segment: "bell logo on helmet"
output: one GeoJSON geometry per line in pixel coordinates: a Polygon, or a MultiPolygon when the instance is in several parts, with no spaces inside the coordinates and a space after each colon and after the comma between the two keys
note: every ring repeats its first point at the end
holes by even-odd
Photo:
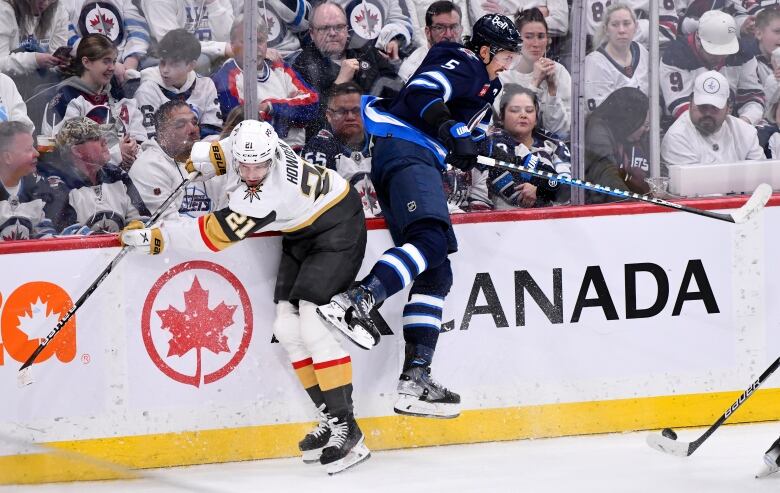
{"type": "Polygon", "coordinates": [[[507,29],[509,24],[498,16],[497,16],[492,19],[492,23],[493,25],[502,29],[507,29]]]}

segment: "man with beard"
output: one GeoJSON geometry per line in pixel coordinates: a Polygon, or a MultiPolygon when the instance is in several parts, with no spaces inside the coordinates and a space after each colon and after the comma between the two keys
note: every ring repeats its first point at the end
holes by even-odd
{"type": "Polygon", "coordinates": [[[369,144],[365,131],[360,107],[362,91],[353,81],[341,84],[336,84],[328,94],[326,116],[331,130],[322,129],[318,134],[308,141],[302,152],[302,156],[309,162],[335,170],[351,184],[360,194],[366,217],[375,217],[381,212],[370,176],[371,168],[371,154],[369,144]]]}
{"type": "Polygon", "coordinates": [[[662,141],[662,162],[668,165],[727,163],[748,160],[764,160],[765,156],[759,142],[756,129],[739,118],[731,116],[730,89],[728,81],[720,72],[709,71],[701,74],[696,78],[689,111],[680,116],[667,132],[662,141]]]}
{"type": "MultiPolygon", "coordinates": [[[[142,146],[142,151],[130,171],[130,176],[145,203],[152,211],[156,210],[188,175],[185,166],[193,145],[199,138],[199,127],[197,117],[186,101],[174,100],[162,104],[156,113],[156,137],[145,142],[142,146]]],[[[163,219],[172,219],[180,215],[196,217],[215,210],[222,195],[221,178],[204,182],[192,182],[163,215],[163,219]]]]}
{"type": "Polygon", "coordinates": [[[427,46],[420,46],[407,58],[403,62],[399,70],[399,77],[406,83],[418,68],[432,46],[442,41],[459,42],[463,29],[461,21],[462,17],[460,8],[449,0],[439,0],[431,4],[427,9],[425,15],[425,26],[424,31],[427,42],[427,46]]]}

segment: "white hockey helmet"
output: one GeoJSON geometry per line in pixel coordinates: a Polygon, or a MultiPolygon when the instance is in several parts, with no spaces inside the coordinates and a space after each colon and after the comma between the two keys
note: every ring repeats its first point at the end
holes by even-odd
{"type": "Polygon", "coordinates": [[[272,159],[272,165],[276,160],[278,155],[279,143],[279,139],[277,134],[271,125],[266,122],[262,122],[255,120],[245,120],[236,125],[231,134],[231,149],[234,165],[237,169],[238,163],[259,164],[272,159]]]}

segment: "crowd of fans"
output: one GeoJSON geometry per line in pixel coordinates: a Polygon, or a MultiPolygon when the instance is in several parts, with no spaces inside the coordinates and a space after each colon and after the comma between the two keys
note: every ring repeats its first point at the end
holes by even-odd
{"type": "MultiPolygon", "coordinates": [[[[119,231],[130,221],[151,215],[187,175],[184,165],[195,142],[224,136],[243,118],[244,2],[240,0],[0,0],[0,14],[6,20],[0,28],[0,241],[119,231]]],[[[258,2],[257,45],[257,118],[271,123],[281,137],[313,164],[335,169],[361,193],[367,217],[382,216],[370,178],[372,144],[365,134],[360,108],[361,95],[393,97],[413,74],[433,43],[463,40],[476,18],[493,11],[513,17],[524,44],[517,66],[500,74],[505,90],[497,97],[483,153],[510,161],[534,152],[542,169],[557,174],[570,174],[571,78],[571,0],[327,0],[323,2],[266,0],[258,2]]],[[[665,166],[766,159],[780,156],[778,76],[780,69],[780,0],[663,0],[659,2],[661,53],[662,161],[665,166]]],[[[587,120],[584,146],[587,181],[649,194],[646,151],[649,125],[649,16],[647,0],[585,0],[588,54],[584,61],[587,120]]],[[[553,183],[490,168],[476,168],[468,172],[449,170],[443,180],[452,213],[521,207],[541,207],[568,203],[568,190],[553,183]]],[[[232,186],[218,179],[190,185],[164,217],[196,216],[225,206],[232,186]]],[[[612,198],[591,194],[586,202],[603,202],[612,198]]]]}

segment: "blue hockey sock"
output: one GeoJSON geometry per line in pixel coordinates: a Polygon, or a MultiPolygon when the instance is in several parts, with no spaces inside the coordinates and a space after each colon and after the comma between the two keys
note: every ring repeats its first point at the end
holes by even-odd
{"type": "Polygon", "coordinates": [[[415,278],[427,268],[428,263],[419,249],[409,242],[399,247],[395,247],[388,250],[383,254],[374,266],[369,274],[361,283],[372,291],[377,301],[382,301],[408,286],[415,278]],[[372,285],[376,286],[376,282],[380,284],[385,293],[378,292],[372,285]]]}
{"type": "Polygon", "coordinates": [[[403,329],[404,337],[407,347],[411,347],[413,353],[408,355],[404,367],[421,366],[430,366],[440,331],[443,311],[444,298],[432,295],[412,294],[409,302],[405,305],[403,313],[403,329]]]}

